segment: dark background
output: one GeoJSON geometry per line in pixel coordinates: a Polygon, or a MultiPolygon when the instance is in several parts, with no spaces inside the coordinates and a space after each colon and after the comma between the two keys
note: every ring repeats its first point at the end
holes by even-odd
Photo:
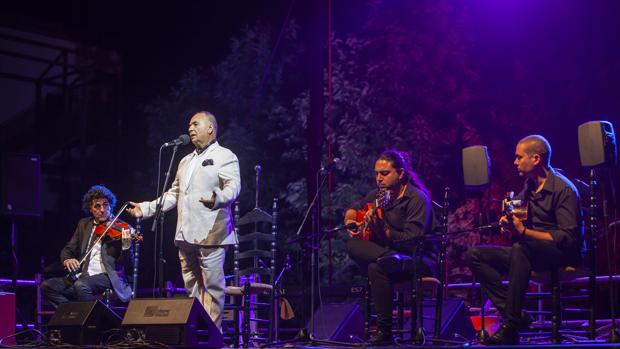
{"type": "MultiPolygon", "coordinates": [[[[265,171],[260,206],[269,208],[272,196],[279,197],[282,207],[282,250],[295,254],[294,248],[285,243],[299,225],[307,200],[307,185],[312,161],[325,161],[331,152],[342,159],[326,195],[323,219],[328,226],[337,223],[345,206],[372,186],[372,162],[380,150],[395,147],[413,154],[415,168],[438,199],[447,184],[453,188],[451,228],[462,228],[477,223],[478,197],[485,198],[481,205],[490,209],[490,221],[497,215],[497,199],[508,189],[517,190],[521,184],[512,167],[514,146],[521,137],[535,132],[547,136],[554,149],[552,163],[564,169],[568,177],[587,180],[587,170],[580,167],[576,128],[584,122],[605,119],[618,126],[620,107],[620,3],[613,1],[516,1],[324,2],[275,0],[271,1],[185,1],[163,4],[148,2],[4,2],[0,7],[0,23],[7,27],[67,39],[94,53],[82,55],[96,62],[87,72],[92,84],[76,93],[71,112],[64,97],[57,92],[46,94],[38,107],[17,115],[2,115],[1,152],[42,154],[44,214],[39,218],[16,218],[20,278],[29,278],[41,268],[41,257],[51,264],[72,233],[81,213],[81,197],[91,184],[105,184],[117,194],[120,202],[153,199],[156,188],[157,147],[185,132],[191,113],[206,108],[218,115],[222,130],[222,142],[239,156],[244,181],[240,202],[244,212],[254,207],[254,165],[261,162],[265,171]],[[492,161],[492,186],[482,193],[463,189],[460,152],[464,146],[487,144],[492,161]],[[313,80],[326,90],[321,103],[332,107],[313,119],[304,103],[313,80]],[[313,123],[325,129],[318,153],[309,149],[306,133],[313,123]],[[327,55],[328,5],[331,10],[333,60],[327,55]],[[326,69],[333,63],[333,97],[327,95],[326,69]],[[274,51],[284,23],[294,25],[274,51]],[[312,73],[318,58],[326,75],[312,73]],[[264,72],[268,72],[264,85],[258,84],[264,72]],[[267,58],[275,51],[271,66],[267,58]]],[[[331,284],[346,283],[356,271],[342,254],[341,238],[322,250],[323,277],[331,284]]],[[[452,277],[467,273],[459,258],[463,250],[479,241],[475,234],[456,238],[451,244],[452,277]]],[[[10,218],[1,218],[0,276],[10,277],[10,218]]],[[[142,262],[141,285],[149,286],[154,268],[152,242],[146,239],[142,262]]],[[[166,246],[166,276],[180,286],[176,249],[166,246]]],[[[165,240],[171,242],[177,213],[167,214],[165,240]]],[[[617,172],[608,181],[618,185],[617,172]]],[[[186,146],[178,158],[192,150],[186,146]]]]}

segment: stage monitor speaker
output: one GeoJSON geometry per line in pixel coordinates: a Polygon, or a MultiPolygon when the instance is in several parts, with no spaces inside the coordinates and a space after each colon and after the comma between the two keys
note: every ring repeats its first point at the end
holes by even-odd
{"type": "Polygon", "coordinates": [[[112,329],[120,329],[121,319],[115,312],[98,300],[91,301],[69,302],[60,304],[48,324],[48,328],[50,331],[50,336],[63,343],[78,345],[100,345],[105,337],[106,332],[112,329]]]}
{"type": "MultiPolygon", "coordinates": [[[[364,315],[360,307],[359,302],[352,302],[348,303],[325,303],[314,312],[314,334],[316,339],[324,339],[341,342],[359,343],[364,338],[364,315]]],[[[309,323],[307,328],[312,328],[309,323]]]]}
{"type": "MultiPolygon", "coordinates": [[[[440,332],[440,338],[445,339],[454,339],[458,340],[460,338],[473,339],[475,335],[475,331],[470,316],[469,312],[462,299],[456,298],[445,298],[443,305],[440,332]]],[[[423,328],[427,334],[434,334],[436,299],[424,299],[423,304],[423,328]]],[[[410,318],[405,325],[405,329],[408,330],[411,328],[410,318]]]]}
{"type": "Polygon", "coordinates": [[[196,298],[152,298],[150,299],[134,299],[130,302],[122,322],[122,326],[127,332],[147,341],[151,341],[173,346],[204,348],[222,348],[224,344],[222,335],[200,303],[196,298]]]}
{"type": "Polygon", "coordinates": [[[479,189],[488,185],[490,181],[490,161],[486,146],[477,145],[468,147],[462,149],[462,158],[464,182],[465,187],[469,189],[479,189]]]}
{"type": "Polygon", "coordinates": [[[590,121],[579,126],[578,131],[579,147],[580,159],[582,166],[589,167],[601,165],[617,165],[617,148],[613,125],[607,121],[590,121]]]}
{"type": "Polygon", "coordinates": [[[0,180],[1,186],[0,196],[1,210],[2,214],[9,216],[41,216],[41,167],[39,155],[29,154],[21,154],[5,153],[2,157],[0,180]]]}
{"type": "Polygon", "coordinates": [[[5,338],[2,342],[3,345],[12,345],[16,344],[15,337],[8,337],[15,334],[16,324],[16,298],[15,293],[0,292],[0,312],[1,316],[0,325],[0,338],[5,338]]]}

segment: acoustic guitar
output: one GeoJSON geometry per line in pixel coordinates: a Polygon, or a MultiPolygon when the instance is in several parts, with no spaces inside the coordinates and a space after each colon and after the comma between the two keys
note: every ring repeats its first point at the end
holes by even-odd
{"type": "Polygon", "coordinates": [[[364,218],[369,211],[374,219],[383,220],[383,210],[390,208],[393,204],[393,196],[389,190],[379,190],[373,203],[366,203],[362,209],[356,211],[356,216],[355,221],[360,224],[354,237],[367,241],[378,241],[383,240],[385,235],[384,231],[378,232],[372,230],[369,223],[364,220],[364,218]]]}

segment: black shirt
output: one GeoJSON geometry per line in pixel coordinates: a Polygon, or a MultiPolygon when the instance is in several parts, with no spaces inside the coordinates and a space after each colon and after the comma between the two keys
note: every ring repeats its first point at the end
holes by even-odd
{"type": "Polygon", "coordinates": [[[567,257],[574,259],[580,257],[583,238],[583,226],[578,191],[571,181],[554,169],[550,169],[549,174],[540,192],[536,193],[536,183],[530,179],[526,180],[524,187],[516,198],[528,201],[528,218],[525,226],[538,231],[549,232],[557,246],[566,253],[567,257]]]}
{"type": "MultiPolygon", "coordinates": [[[[406,190],[401,198],[396,199],[392,207],[383,210],[383,219],[386,226],[390,231],[391,238],[386,242],[388,246],[398,249],[398,246],[393,245],[399,241],[418,237],[430,232],[432,227],[432,209],[430,199],[426,194],[412,184],[407,184],[406,190]]],[[[365,198],[354,203],[351,208],[355,210],[361,210],[368,202],[374,204],[378,190],[373,190],[367,194],[365,198]]]]}

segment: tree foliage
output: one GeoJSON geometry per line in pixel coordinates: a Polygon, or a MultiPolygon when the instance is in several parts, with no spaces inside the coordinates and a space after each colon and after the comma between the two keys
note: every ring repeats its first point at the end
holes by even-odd
{"type": "MultiPolygon", "coordinates": [[[[474,46],[480,43],[479,34],[474,28],[470,1],[393,1],[376,0],[356,5],[364,9],[365,18],[332,34],[329,44],[333,50],[332,73],[328,82],[327,70],[322,78],[332,86],[331,106],[325,109],[325,155],[328,145],[341,160],[332,176],[331,191],[323,193],[324,221],[339,222],[346,207],[373,187],[373,166],[376,156],[387,148],[396,148],[411,155],[413,166],[430,188],[435,197],[440,197],[446,185],[454,192],[449,223],[451,229],[467,228],[479,223],[478,211],[497,210],[498,202],[507,187],[518,189],[511,161],[516,135],[530,129],[517,116],[532,120],[542,117],[544,97],[533,98],[526,89],[514,98],[499,89],[491,75],[495,73],[474,46]],[[463,191],[461,171],[461,149],[467,145],[487,144],[493,163],[493,184],[483,192],[463,191]],[[511,137],[497,137],[497,129],[510,132],[511,137]],[[540,101],[537,109],[529,101],[540,101]]],[[[244,211],[254,206],[254,164],[261,164],[264,174],[260,205],[268,208],[271,197],[279,197],[282,204],[282,240],[294,235],[307,204],[306,169],[306,131],[310,100],[307,84],[299,66],[307,52],[304,43],[298,36],[298,25],[293,21],[286,28],[275,55],[274,29],[262,22],[247,28],[237,37],[232,39],[229,54],[215,67],[196,67],[189,70],[167,94],[144,107],[144,112],[152,119],[149,139],[160,141],[173,126],[183,128],[192,112],[206,108],[218,115],[221,126],[220,142],[234,151],[240,158],[243,190],[240,200],[244,211]]],[[[328,257],[336,264],[334,279],[349,282],[358,271],[345,254],[343,245],[345,237],[339,235],[333,238],[332,256],[322,249],[321,261],[322,271],[326,270],[328,257]]],[[[480,240],[476,234],[464,234],[450,240],[451,274],[460,275],[467,272],[459,260],[463,251],[480,240]]],[[[507,61],[513,81],[521,81],[524,74],[521,60],[507,61]]],[[[489,241],[502,243],[502,238],[493,237],[489,241]]]]}

